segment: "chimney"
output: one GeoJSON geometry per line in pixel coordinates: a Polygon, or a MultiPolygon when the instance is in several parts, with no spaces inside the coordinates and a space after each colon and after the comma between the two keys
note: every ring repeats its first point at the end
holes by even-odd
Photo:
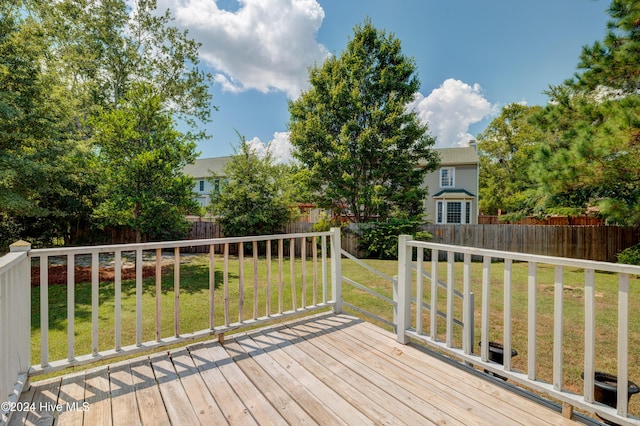
{"type": "Polygon", "coordinates": [[[477,141],[475,139],[471,139],[470,141],[469,139],[468,145],[469,147],[473,147],[477,153],[477,141]]]}

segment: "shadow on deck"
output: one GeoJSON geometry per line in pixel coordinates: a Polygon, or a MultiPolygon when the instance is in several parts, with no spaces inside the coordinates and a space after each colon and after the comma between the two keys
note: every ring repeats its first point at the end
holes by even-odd
{"type": "Polygon", "coordinates": [[[416,347],[397,343],[394,335],[359,319],[346,315],[322,314],[296,321],[232,336],[221,346],[217,341],[198,344],[34,383],[21,395],[20,404],[28,410],[13,413],[9,424],[82,424],[86,425],[173,424],[195,425],[242,424],[470,424],[478,425],[515,424],[573,424],[560,414],[510,391],[494,380],[471,374],[416,347]]]}

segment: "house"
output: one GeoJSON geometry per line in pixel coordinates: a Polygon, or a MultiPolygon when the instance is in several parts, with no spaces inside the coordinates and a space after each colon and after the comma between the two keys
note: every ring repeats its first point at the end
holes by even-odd
{"type": "Polygon", "coordinates": [[[479,159],[475,141],[471,141],[467,147],[439,148],[434,149],[440,154],[441,162],[437,170],[428,174],[425,178],[424,185],[429,190],[429,194],[424,203],[424,207],[427,219],[437,224],[477,224],[478,210],[478,185],[479,159]]]}
{"type": "MultiPolygon", "coordinates": [[[[445,148],[435,148],[441,159],[439,168],[425,177],[424,184],[429,190],[429,194],[424,201],[424,208],[428,220],[440,224],[476,224],[478,215],[478,182],[479,160],[474,140],[467,147],[445,148]]],[[[205,207],[211,203],[210,195],[212,191],[219,191],[223,178],[223,170],[225,165],[232,157],[225,157],[205,158],[196,160],[195,164],[189,165],[184,168],[184,173],[191,176],[195,179],[195,198],[201,206],[205,207]],[[220,176],[212,181],[207,180],[212,175],[220,176]]],[[[300,209],[304,213],[309,213],[300,209]]]]}
{"type": "Polygon", "coordinates": [[[183,170],[184,174],[193,177],[195,181],[194,194],[194,199],[203,207],[207,207],[211,201],[210,193],[214,192],[218,192],[222,183],[224,174],[223,168],[232,157],[228,156],[225,157],[205,158],[195,160],[194,164],[187,165],[183,170]],[[212,176],[219,176],[211,181],[208,179],[212,176]]]}

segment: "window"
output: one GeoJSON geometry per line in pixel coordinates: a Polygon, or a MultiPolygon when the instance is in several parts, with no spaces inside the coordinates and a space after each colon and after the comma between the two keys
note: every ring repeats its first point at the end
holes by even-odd
{"type": "Polygon", "coordinates": [[[436,202],[436,223],[443,224],[466,224],[471,223],[471,212],[472,206],[470,201],[448,201],[440,200],[436,202]]]}
{"type": "Polygon", "coordinates": [[[471,219],[471,202],[467,201],[466,203],[465,201],[465,223],[469,224],[470,223],[471,223],[470,217],[471,219]]]}
{"type": "Polygon", "coordinates": [[[455,168],[451,167],[445,168],[440,168],[440,188],[451,188],[455,186],[455,168]]]}
{"type": "Polygon", "coordinates": [[[204,180],[200,180],[199,183],[199,192],[204,192],[205,181],[204,180]]]}
{"type": "Polygon", "coordinates": [[[462,215],[462,202],[447,202],[447,223],[457,223],[457,224],[461,223],[462,215]]]}
{"type": "Polygon", "coordinates": [[[213,193],[217,195],[218,194],[220,194],[220,179],[215,179],[213,185],[213,193]]]}

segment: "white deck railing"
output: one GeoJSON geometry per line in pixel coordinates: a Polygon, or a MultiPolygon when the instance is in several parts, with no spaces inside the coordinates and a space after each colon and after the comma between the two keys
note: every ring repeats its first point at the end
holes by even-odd
{"type": "MultiPolygon", "coordinates": [[[[0,401],[16,401],[28,376],[133,353],[210,335],[224,336],[226,332],[317,309],[331,307],[338,313],[343,309],[340,229],[335,228],[328,232],[135,244],[30,250],[29,245],[15,244],[11,252],[0,259],[0,401]],[[180,328],[181,247],[205,246],[209,248],[208,271],[208,326],[200,330],[184,330],[180,328]],[[49,316],[50,312],[48,273],[52,258],[62,258],[67,270],[66,307],[66,342],[55,342],[66,346],[66,358],[50,360],[49,316]],[[89,353],[76,353],[76,298],[74,277],[78,256],[89,257],[91,270],[91,348],[89,353]],[[135,343],[123,346],[122,271],[124,253],[134,253],[135,265],[135,343]],[[102,330],[99,325],[100,281],[100,257],[105,254],[113,256],[114,318],[112,330],[102,330]],[[40,321],[40,364],[30,366],[31,322],[31,263],[40,265],[39,301],[40,321]],[[174,302],[172,312],[162,311],[162,251],[172,253],[174,302]],[[155,309],[143,308],[143,257],[155,259],[155,309]],[[230,247],[237,246],[239,264],[255,271],[245,280],[244,267],[238,267],[237,280],[230,278],[230,247]],[[143,318],[150,315],[155,319],[155,340],[143,341],[143,318]],[[168,335],[162,332],[161,321],[168,315],[173,316],[173,328],[168,335]],[[238,297],[230,298],[230,282],[238,286],[238,297]],[[98,335],[106,333],[112,336],[111,344],[105,345],[98,335]],[[266,280],[257,280],[258,267],[266,269],[266,280]],[[292,301],[286,307],[282,296],[287,287],[292,301]],[[215,273],[222,274],[222,287],[216,288],[215,273]],[[244,288],[253,289],[252,301],[245,298],[244,288]],[[252,245],[252,254],[245,257],[244,244],[252,245]],[[265,255],[258,257],[258,245],[263,246],[265,255]],[[289,245],[291,255],[286,257],[285,242],[289,245]],[[300,247],[298,262],[293,247],[300,247]],[[265,304],[257,302],[259,291],[265,304]],[[231,317],[232,305],[238,316],[231,317]],[[311,299],[306,289],[313,287],[311,299]]],[[[594,402],[596,271],[615,273],[618,278],[617,377],[619,385],[623,390],[628,382],[628,362],[637,359],[637,354],[630,354],[628,340],[630,313],[630,276],[640,276],[640,267],[470,248],[413,241],[407,236],[400,236],[398,274],[394,291],[394,314],[399,343],[416,339],[438,348],[458,358],[566,403],[622,424],[640,424],[638,420],[629,416],[626,392],[619,392],[617,410],[594,402]],[[564,268],[584,268],[584,387],[581,395],[563,390],[564,268]],[[553,330],[553,373],[551,384],[540,381],[537,373],[536,306],[539,291],[537,269],[539,263],[555,267],[553,330]],[[513,313],[512,292],[514,262],[528,262],[527,370],[523,372],[513,370],[511,358],[513,313]],[[489,360],[491,287],[496,285],[491,278],[492,259],[502,260],[503,278],[502,314],[504,319],[501,335],[505,356],[503,366],[489,360]],[[476,313],[471,290],[471,256],[482,257],[481,335],[481,356],[473,355],[473,318],[476,313]],[[438,259],[438,252],[447,252],[446,280],[440,280],[439,261],[423,261],[425,250],[431,250],[431,259],[438,259]],[[455,277],[458,266],[462,266],[462,289],[456,289],[455,277]],[[444,339],[439,339],[439,318],[444,315],[444,339]],[[463,262],[455,262],[455,253],[462,254],[463,262]],[[454,300],[462,293],[462,308],[454,300]],[[446,291],[441,290],[442,281],[446,281],[446,291]],[[461,314],[462,322],[454,319],[461,314]]],[[[6,412],[1,412],[0,425],[6,420],[6,412]]]]}
{"type": "Polygon", "coordinates": [[[328,232],[288,234],[267,236],[65,248],[37,249],[11,253],[0,259],[0,401],[6,401],[8,396],[15,394],[15,383],[24,382],[23,374],[33,375],[150,349],[210,335],[222,336],[230,330],[256,325],[279,318],[328,307],[340,311],[339,248],[340,234],[338,228],[328,232]],[[181,248],[202,246],[209,247],[208,327],[201,330],[184,330],[180,328],[181,248]],[[49,271],[54,258],[66,265],[67,276],[66,289],[66,342],[55,341],[55,345],[66,345],[66,359],[50,359],[50,331],[49,271]],[[91,277],[91,352],[76,353],[76,295],[75,270],[80,256],[90,259],[91,277]],[[123,322],[122,289],[123,254],[135,255],[135,344],[124,346],[122,338],[123,322]],[[113,272],[114,301],[114,326],[112,330],[104,330],[99,326],[100,282],[101,259],[105,254],[113,258],[113,266],[106,267],[113,272]],[[40,355],[39,364],[30,365],[31,313],[31,263],[39,266],[40,355]],[[168,250],[173,259],[173,312],[162,312],[162,259],[168,250]],[[143,308],[143,256],[155,262],[155,309],[143,308]],[[143,341],[143,317],[155,316],[155,340],[143,341]],[[162,334],[162,317],[173,316],[173,328],[170,335],[162,334]],[[233,245],[237,248],[238,271],[230,271],[230,249],[233,245]],[[105,333],[112,335],[112,344],[107,346],[99,336],[105,333]],[[229,288],[233,285],[239,295],[231,300],[229,288]],[[258,267],[266,271],[266,279],[258,278],[258,267]],[[216,288],[216,274],[222,274],[222,285],[216,288]],[[245,243],[252,247],[252,254],[245,256],[245,243]],[[253,294],[250,301],[244,296],[247,289],[253,294]],[[254,272],[245,279],[245,267],[254,272]],[[258,245],[264,255],[258,256],[258,245]],[[237,310],[237,318],[230,315],[237,310]],[[289,296],[283,299],[285,291],[289,296]]]}
{"type": "Polygon", "coordinates": [[[628,416],[627,392],[618,392],[616,409],[594,402],[594,375],[596,360],[595,344],[596,340],[596,271],[617,274],[618,282],[617,333],[617,383],[619,389],[627,389],[629,361],[637,362],[637,347],[632,354],[628,345],[629,321],[638,321],[637,311],[630,318],[630,276],[640,276],[640,267],[627,265],[515,253],[422,242],[410,240],[411,236],[401,236],[399,244],[398,313],[397,340],[406,344],[412,337],[468,362],[562,401],[570,409],[577,407],[620,424],[640,424],[639,419],[628,416]],[[563,309],[565,302],[564,268],[578,268],[584,270],[584,366],[573,366],[584,370],[583,394],[570,393],[564,389],[563,340],[565,333],[563,309]],[[538,319],[536,305],[540,289],[537,276],[538,264],[552,265],[554,269],[553,300],[553,362],[552,384],[539,380],[537,369],[537,343],[538,319]],[[514,314],[522,318],[523,312],[514,313],[512,296],[513,280],[513,262],[528,262],[527,290],[527,342],[516,342],[527,347],[527,368],[525,372],[513,371],[511,357],[514,314]],[[503,269],[502,309],[503,323],[501,334],[504,351],[504,365],[489,361],[490,308],[492,304],[490,288],[498,284],[491,280],[490,270],[493,266],[503,269]],[[471,304],[471,257],[482,257],[481,348],[481,356],[473,355],[473,342],[470,338],[473,322],[474,308],[471,304]],[[461,345],[456,348],[453,342],[454,291],[456,266],[455,253],[463,254],[462,274],[463,305],[461,309],[463,327],[461,345]],[[424,331],[422,325],[423,311],[418,307],[413,307],[420,315],[412,314],[412,295],[419,300],[430,291],[431,306],[429,330],[424,331]],[[437,281],[439,265],[438,252],[447,252],[446,275],[447,288],[445,302],[439,302],[437,281]],[[439,338],[437,315],[439,308],[446,312],[444,339],[439,338]],[[424,271],[431,271],[430,289],[425,286],[424,271]],[[425,250],[430,250],[433,261],[422,261],[425,250]],[[413,258],[416,254],[416,274],[412,273],[413,258]],[[498,264],[492,263],[492,259],[502,261],[498,264]]]}

